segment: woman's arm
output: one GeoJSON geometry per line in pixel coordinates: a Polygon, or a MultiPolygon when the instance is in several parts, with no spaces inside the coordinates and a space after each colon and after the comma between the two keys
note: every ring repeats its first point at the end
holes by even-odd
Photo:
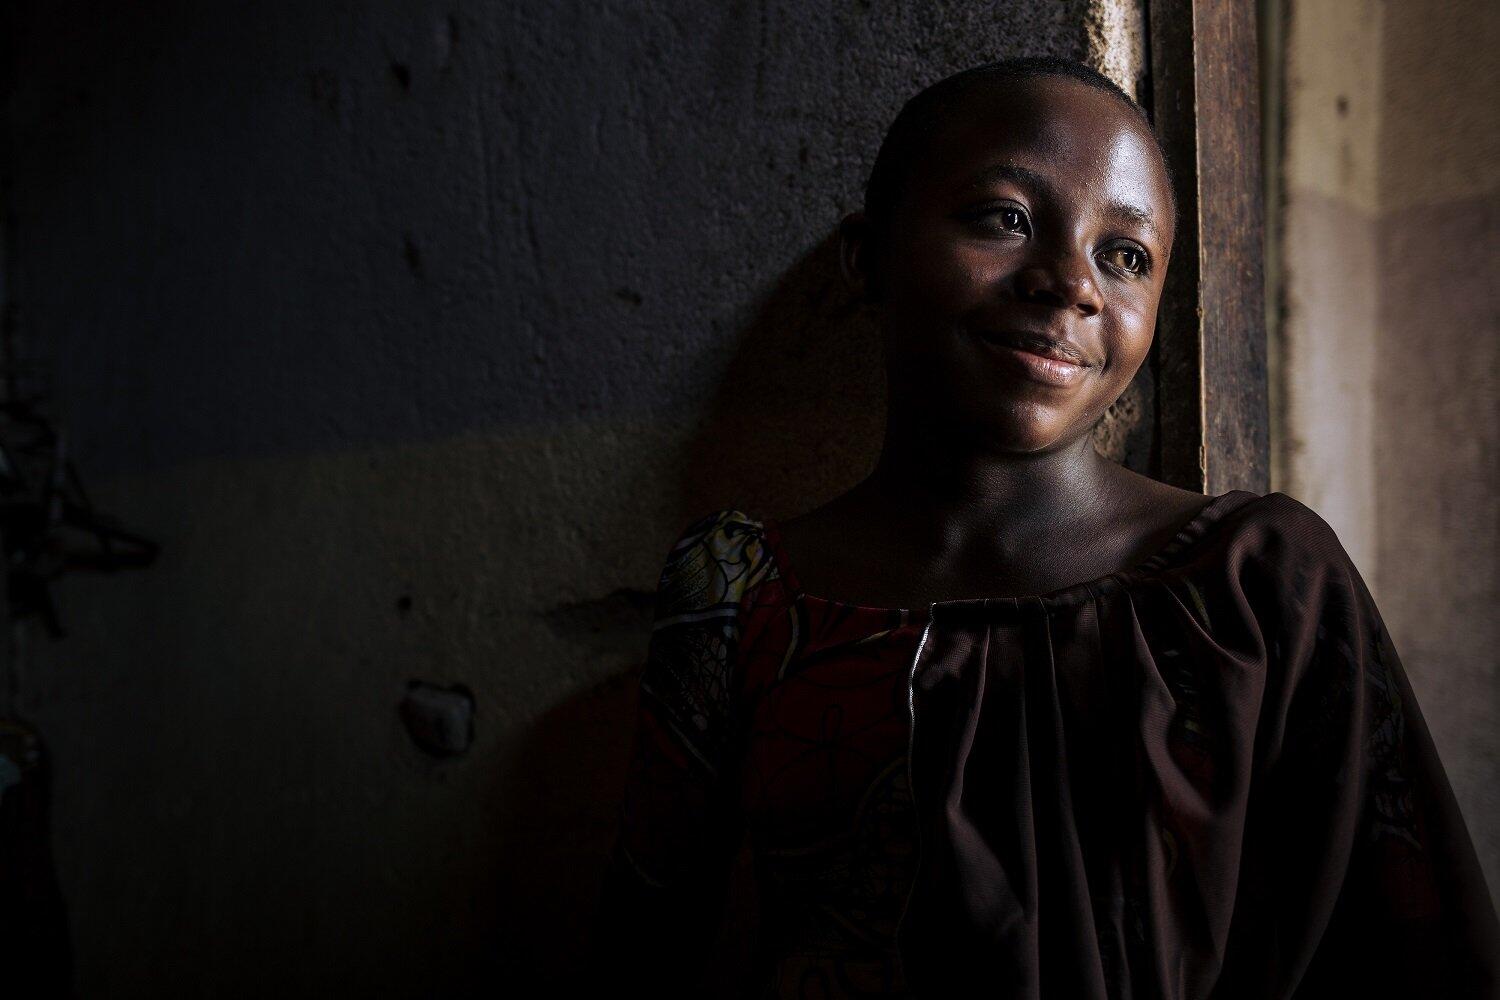
{"type": "Polygon", "coordinates": [[[1322,640],[1327,655],[1347,657],[1359,666],[1362,680],[1352,701],[1358,742],[1350,762],[1362,786],[1349,847],[1349,862],[1330,921],[1297,996],[1326,997],[1346,987],[1353,969],[1366,978],[1370,989],[1395,997],[1500,997],[1500,926],[1467,828],[1399,656],[1367,588],[1350,565],[1352,600],[1347,614],[1325,624],[1322,640]]]}
{"type": "Polygon", "coordinates": [[[690,525],[671,548],[659,579],[652,635],[641,681],[636,735],[619,816],[619,830],[605,880],[595,932],[594,962],[602,983],[663,997],[693,995],[709,962],[721,920],[728,877],[742,834],[737,810],[735,665],[741,602],[747,590],[762,576],[767,559],[756,534],[742,530],[743,517],[721,510],[690,525]]]}
{"type": "Polygon", "coordinates": [[[1282,617],[1275,630],[1285,684],[1271,689],[1262,735],[1275,750],[1249,819],[1257,845],[1240,880],[1243,907],[1279,915],[1260,935],[1247,935],[1258,953],[1231,955],[1220,994],[1237,997],[1235,967],[1281,965],[1296,998],[1359,996],[1496,998],[1500,990],[1500,927],[1474,847],[1397,651],[1366,585],[1329,526],[1315,517],[1300,539],[1301,557],[1279,562],[1274,582],[1282,617]]]}

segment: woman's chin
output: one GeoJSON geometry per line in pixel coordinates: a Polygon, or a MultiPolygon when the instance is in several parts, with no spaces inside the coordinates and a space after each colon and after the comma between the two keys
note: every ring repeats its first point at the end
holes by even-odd
{"type": "Polygon", "coordinates": [[[990,413],[974,415],[969,422],[976,436],[982,440],[988,450],[1012,454],[1033,454],[1047,452],[1067,445],[1088,432],[1090,426],[1044,407],[1022,406],[1002,414],[990,413]]]}
{"type": "Polygon", "coordinates": [[[1045,453],[1066,444],[1069,438],[1048,428],[1036,427],[992,426],[975,427],[977,442],[986,452],[993,454],[1024,455],[1045,453]]]}

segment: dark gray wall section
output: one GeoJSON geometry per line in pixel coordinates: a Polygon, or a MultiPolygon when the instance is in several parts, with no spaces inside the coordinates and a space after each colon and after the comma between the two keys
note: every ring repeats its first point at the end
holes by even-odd
{"type": "Polygon", "coordinates": [[[1085,2],[585,3],[29,4],[21,8],[18,84],[6,107],[14,180],[8,292],[22,346],[51,363],[83,471],[102,507],[165,546],[149,572],[63,580],[56,589],[69,638],[26,648],[21,706],[49,738],[56,760],[55,851],[73,922],[82,997],[465,996],[567,977],[589,917],[612,821],[653,587],[669,542],[688,519],[721,504],[786,515],[825,498],[863,473],[882,419],[878,356],[838,281],[828,234],[857,197],[884,124],[918,86],[965,65],[1012,53],[1091,53],[1085,2]],[[456,761],[427,760],[403,734],[395,710],[410,678],[469,685],[477,699],[476,746],[456,761]]]}
{"type": "Polygon", "coordinates": [[[906,95],[952,68],[1008,53],[1083,54],[1082,3],[532,3],[259,4],[35,5],[13,116],[18,232],[14,294],[28,338],[52,351],[82,460],[95,473],[157,467],[196,458],[315,450],[598,413],[665,416],[705,402],[723,371],[729,342],[754,300],[856,201],[880,132],[906,95]]]}

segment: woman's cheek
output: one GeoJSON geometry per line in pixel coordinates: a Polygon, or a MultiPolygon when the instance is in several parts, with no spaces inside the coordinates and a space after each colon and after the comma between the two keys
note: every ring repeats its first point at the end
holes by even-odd
{"type": "Polygon", "coordinates": [[[1003,281],[1008,272],[1008,262],[990,246],[976,242],[934,238],[915,242],[907,259],[912,296],[928,308],[940,314],[955,315],[965,312],[976,303],[992,294],[994,282],[1003,281]]]}
{"type": "Polygon", "coordinates": [[[1116,355],[1116,364],[1139,363],[1149,350],[1153,334],[1155,310],[1147,302],[1135,303],[1126,301],[1118,303],[1112,311],[1114,315],[1109,346],[1111,353],[1116,355]]]}

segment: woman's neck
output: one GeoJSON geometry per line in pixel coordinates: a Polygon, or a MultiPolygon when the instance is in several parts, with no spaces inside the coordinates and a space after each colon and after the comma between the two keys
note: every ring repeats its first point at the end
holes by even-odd
{"type": "Polygon", "coordinates": [[[1082,528],[1097,524],[1119,506],[1119,466],[1098,454],[1089,435],[1047,452],[1023,454],[986,450],[970,439],[909,426],[888,425],[877,467],[851,493],[888,523],[900,523],[919,533],[932,532],[932,542],[940,547],[961,546],[965,537],[1002,535],[1018,539],[1042,537],[1075,526],[1082,528]]]}

